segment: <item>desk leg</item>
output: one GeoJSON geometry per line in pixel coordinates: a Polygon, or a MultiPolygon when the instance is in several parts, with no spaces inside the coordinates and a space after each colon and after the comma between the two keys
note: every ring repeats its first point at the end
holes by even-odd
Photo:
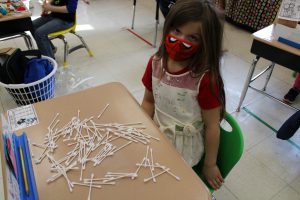
{"type": "Polygon", "coordinates": [[[265,91],[268,83],[271,77],[275,64],[273,61],[269,67],[269,72],[266,77],[266,80],[264,86],[262,90],[265,91]]]}
{"type": "Polygon", "coordinates": [[[251,66],[249,70],[248,75],[245,82],[244,87],[241,94],[239,103],[236,111],[239,112],[240,110],[240,108],[243,102],[247,92],[249,86],[251,82],[252,77],[257,63],[260,57],[258,56],[256,56],[256,57],[252,62],[251,66]]]}
{"type": "Polygon", "coordinates": [[[133,0],[133,13],[132,22],[131,29],[134,29],[134,24],[135,16],[136,4],[136,0],[133,0]]]}
{"type": "Polygon", "coordinates": [[[160,0],[155,1],[157,2],[156,6],[156,10],[155,19],[156,19],[155,32],[153,44],[153,47],[156,47],[157,35],[158,30],[159,18],[159,2],[160,0]]]}

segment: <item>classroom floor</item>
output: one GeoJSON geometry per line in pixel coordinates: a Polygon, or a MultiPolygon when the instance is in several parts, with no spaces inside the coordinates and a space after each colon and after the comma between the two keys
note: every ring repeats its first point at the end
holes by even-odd
{"type": "MultiPolygon", "coordinates": [[[[227,96],[227,111],[235,117],[242,129],[245,141],[245,150],[242,158],[226,179],[223,187],[215,193],[216,198],[222,200],[280,200],[284,199],[293,200],[300,200],[300,130],[288,141],[283,141],[276,138],[275,132],[288,117],[294,113],[292,109],[259,94],[249,89],[241,111],[236,112],[238,102],[250,64],[254,56],[249,52],[252,40],[250,33],[225,23],[224,46],[225,52],[222,62],[222,70],[227,96]]],[[[96,85],[114,81],[123,83],[140,103],[143,96],[144,88],[141,79],[149,57],[157,50],[131,33],[126,29],[131,27],[132,11],[132,0],[91,0],[91,4],[87,5],[79,1],[77,18],[78,24],[78,33],[82,35],[94,53],[94,57],[88,57],[87,52],[83,49],[73,52],[69,57],[67,69],[63,69],[63,45],[61,41],[53,41],[58,48],[56,58],[60,68],[57,74],[57,96],[73,92],[96,85]]],[[[135,24],[135,32],[152,43],[154,37],[155,23],[154,17],[155,11],[155,1],[143,0],[137,1],[135,24]]],[[[267,88],[268,92],[281,99],[293,83],[292,71],[281,67],[275,67],[272,77],[267,88]]],[[[0,87],[0,113],[17,106],[4,89],[0,87]]],[[[26,49],[21,38],[0,43],[1,47],[19,47],[26,49]]],[[[39,16],[40,10],[37,0],[32,0],[35,6],[32,10],[33,18],[39,16]]],[[[158,45],[161,36],[163,19],[161,15],[161,22],[158,27],[158,45]]],[[[71,45],[78,43],[78,39],[71,35],[67,37],[71,45]]],[[[3,193],[2,182],[0,180],[0,200],[3,193]]],[[[264,60],[259,63],[260,68],[269,62],[264,60]]],[[[300,108],[300,97],[295,103],[296,107],[300,108]]],[[[262,83],[263,79],[259,79],[257,84],[262,83]]]]}

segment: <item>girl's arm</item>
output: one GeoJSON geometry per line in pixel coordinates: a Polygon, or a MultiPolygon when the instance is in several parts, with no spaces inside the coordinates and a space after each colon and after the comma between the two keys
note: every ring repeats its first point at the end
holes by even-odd
{"type": "Polygon", "coordinates": [[[154,98],[152,92],[150,91],[146,88],[145,87],[145,91],[143,100],[141,106],[151,118],[153,118],[154,112],[154,98]]]}
{"type": "Polygon", "coordinates": [[[219,123],[220,115],[220,107],[216,108],[207,110],[202,110],[202,115],[205,127],[204,142],[205,156],[204,160],[203,173],[205,177],[208,182],[215,190],[219,189],[224,181],[217,165],[216,164],[218,152],[220,136],[220,127],[219,123]]]}

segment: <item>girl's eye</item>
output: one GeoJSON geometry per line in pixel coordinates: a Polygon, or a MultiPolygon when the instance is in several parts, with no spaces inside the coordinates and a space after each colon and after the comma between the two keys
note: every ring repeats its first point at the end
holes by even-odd
{"type": "Polygon", "coordinates": [[[199,37],[195,36],[191,35],[193,36],[189,36],[189,41],[194,42],[198,42],[199,41],[199,37]]]}
{"type": "Polygon", "coordinates": [[[174,35],[176,35],[180,34],[180,30],[179,29],[175,29],[173,32],[174,35]]]}

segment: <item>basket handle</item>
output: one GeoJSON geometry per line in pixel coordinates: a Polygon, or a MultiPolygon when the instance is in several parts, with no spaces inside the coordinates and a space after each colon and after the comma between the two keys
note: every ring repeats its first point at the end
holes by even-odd
{"type": "Polygon", "coordinates": [[[25,50],[27,51],[23,51],[20,53],[24,56],[35,56],[39,58],[41,58],[41,54],[40,50],[25,50]]]}

